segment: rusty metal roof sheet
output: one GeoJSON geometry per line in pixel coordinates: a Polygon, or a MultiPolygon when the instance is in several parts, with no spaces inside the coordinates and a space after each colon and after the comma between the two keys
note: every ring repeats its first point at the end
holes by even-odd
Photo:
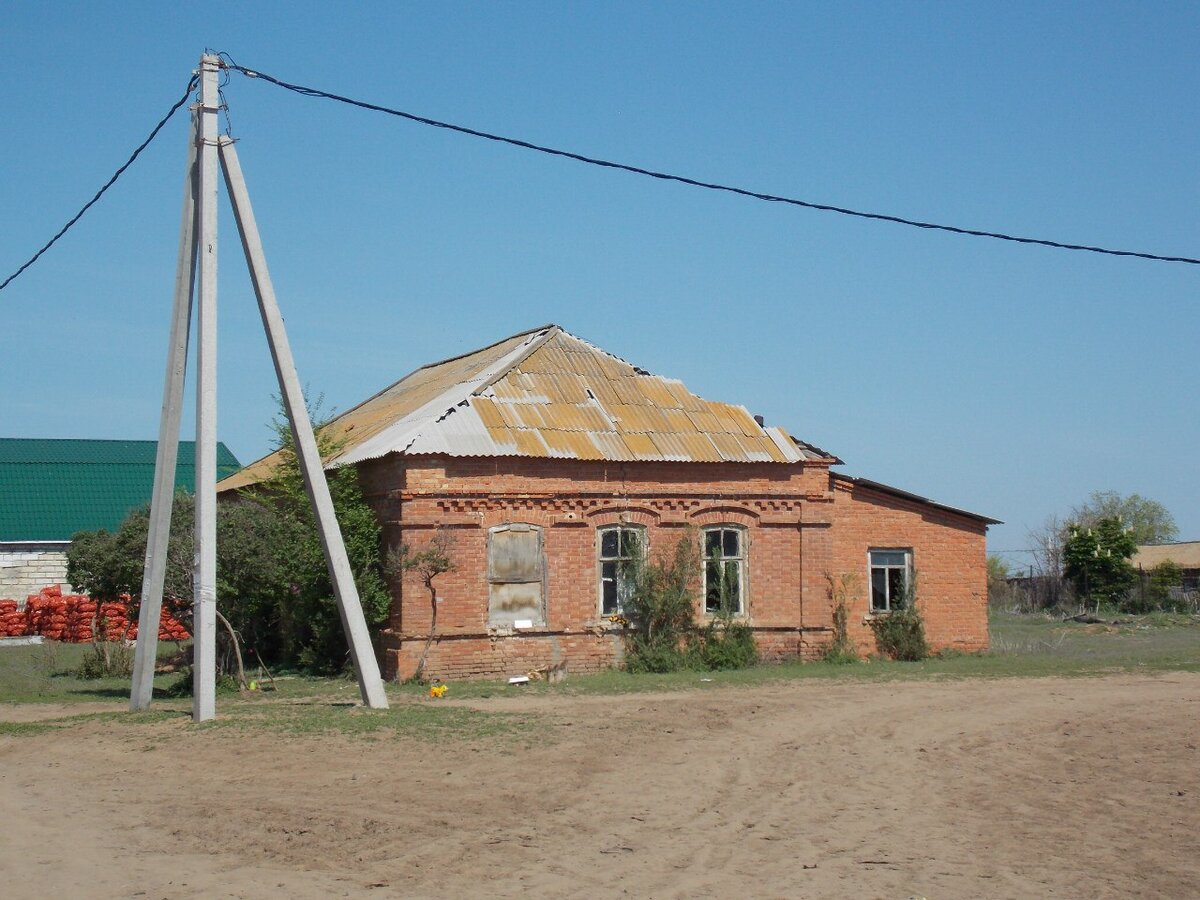
{"type": "MultiPolygon", "coordinates": [[[[333,420],[328,429],[342,447],[327,465],[350,464],[395,453],[465,456],[525,456],[588,459],[790,463],[821,457],[780,429],[764,429],[744,407],[705,400],[689,392],[680,381],[652,375],[552,325],[518,334],[481,350],[424,367],[333,420]]],[[[259,482],[275,467],[275,454],[255,463],[220,484],[221,491],[259,482]]]]}

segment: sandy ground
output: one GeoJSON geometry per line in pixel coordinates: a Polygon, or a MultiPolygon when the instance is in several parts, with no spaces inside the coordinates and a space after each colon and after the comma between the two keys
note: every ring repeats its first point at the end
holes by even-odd
{"type": "MultiPolygon", "coordinates": [[[[402,737],[290,736],[231,728],[197,729],[182,721],[150,725],[92,722],[58,733],[0,737],[0,886],[3,897],[617,897],[1200,897],[1200,674],[1162,676],[876,684],[797,684],[616,697],[519,696],[480,701],[479,708],[534,713],[538,722],[528,733],[436,744],[402,737]]],[[[0,718],[37,717],[36,708],[0,706],[0,718]]]]}

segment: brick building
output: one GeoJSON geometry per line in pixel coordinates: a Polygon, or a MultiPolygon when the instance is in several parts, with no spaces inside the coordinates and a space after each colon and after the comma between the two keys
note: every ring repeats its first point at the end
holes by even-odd
{"type": "MultiPolygon", "coordinates": [[[[613,621],[627,587],[621,560],[642,547],[650,556],[673,549],[681,535],[694,535],[706,552],[695,613],[700,620],[724,600],[753,627],[760,649],[767,658],[813,658],[832,635],[831,577],[850,576],[850,633],[865,651],[874,647],[869,617],[888,614],[919,570],[917,594],[932,645],[970,651],[987,648],[985,528],[995,521],[879,484],[831,472],[840,459],[757,420],[741,407],[700,399],[677,381],[652,375],[553,326],[545,326],[456,358],[421,368],[333,421],[330,426],[344,448],[328,465],[356,464],[367,496],[381,517],[388,546],[421,549],[441,533],[456,567],[435,579],[439,623],[425,671],[443,678],[509,675],[564,661],[572,671],[591,671],[621,662],[623,627],[613,621]]],[[[394,584],[392,615],[383,637],[384,670],[402,678],[415,668],[431,624],[430,595],[415,573],[394,584]]],[[[270,455],[220,483],[222,492],[254,484],[275,464],[270,455]]]]}

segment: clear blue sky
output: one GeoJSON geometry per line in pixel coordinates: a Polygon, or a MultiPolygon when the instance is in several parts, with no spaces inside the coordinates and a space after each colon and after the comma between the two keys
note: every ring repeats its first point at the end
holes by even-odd
{"type": "MultiPolygon", "coordinates": [[[[704,397],[737,402],[844,458],[845,470],[1005,520],[988,542],[994,551],[1025,548],[1027,530],[1099,490],[1143,493],[1168,505],[1186,538],[1200,539],[1200,414],[1200,267],[1109,258],[932,233],[720,195],[557,160],[315,100],[235,75],[226,90],[241,157],[303,381],[343,410],[418,366],[551,321],[651,371],[678,377],[704,397]]],[[[1200,6],[1180,3],[511,4],[9,3],[0,8],[5,137],[0,150],[0,278],[10,273],[90,197],[179,95],[205,46],[281,78],[536,142],[777,194],[990,230],[1189,256],[1200,255],[1200,136],[1194,91],[1200,82],[1200,6]]],[[[0,436],[151,438],[156,436],[185,155],[186,115],[179,116],[108,195],[41,261],[0,294],[0,436]]],[[[231,215],[222,210],[220,436],[245,463],[268,450],[275,385],[231,215]]]]}

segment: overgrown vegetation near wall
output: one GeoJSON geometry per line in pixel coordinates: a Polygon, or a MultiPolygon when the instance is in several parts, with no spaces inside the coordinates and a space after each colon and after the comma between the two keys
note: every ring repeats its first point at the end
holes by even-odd
{"type": "Polygon", "coordinates": [[[701,558],[697,534],[689,532],[680,538],[671,554],[652,560],[636,553],[627,575],[634,584],[622,611],[630,626],[626,641],[626,667],[629,671],[664,673],[683,669],[720,670],[740,668],[754,664],[759,657],[751,626],[734,616],[726,597],[728,586],[722,585],[721,611],[699,626],[695,618],[700,607],[701,558]]]}

